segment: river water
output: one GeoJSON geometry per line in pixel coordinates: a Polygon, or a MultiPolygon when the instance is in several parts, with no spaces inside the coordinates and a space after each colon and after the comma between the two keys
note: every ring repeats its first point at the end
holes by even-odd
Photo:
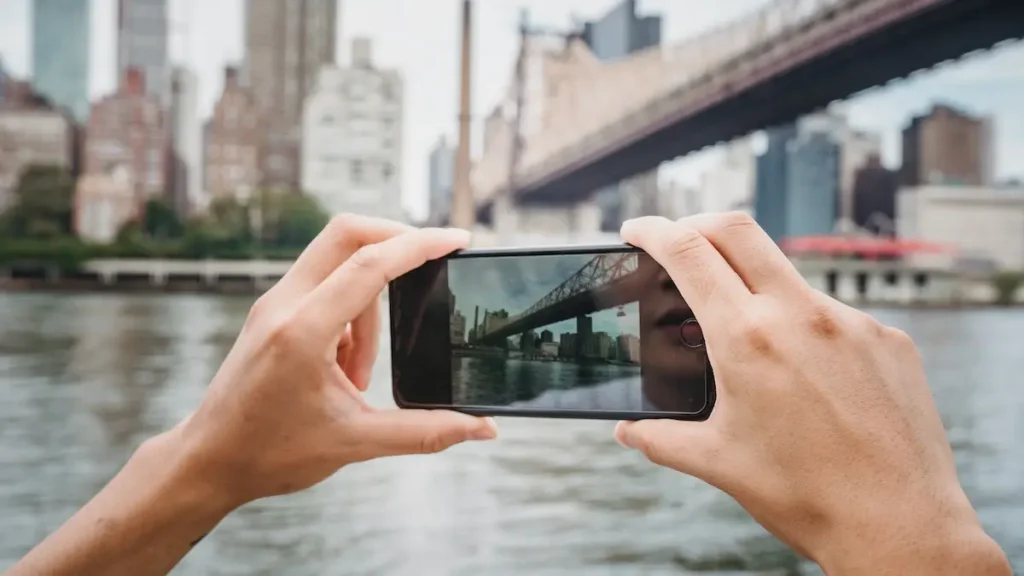
{"type": "MultiPolygon", "coordinates": [[[[729,498],[696,480],[654,466],[613,442],[612,423],[502,419],[497,443],[460,446],[442,455],[381,460],[351,467],[306,493],[251,504],[227,519],[180,566],[176,574],[368,575],[647,574],[818,574],[760,528],[729,498]]],[[[242,325],[249,299],[191,295],[163,296],[0,294],[0,570],[9,566],[100,489],[143,439],[174,424],[198,404],[207,383],[242,325]]],[[[903,328],[918,341],[955,451],[961,478],[986,527],[1010,555],[1018,571],[1024,563],[1024,310],[924,311],[876,311],[882,320],[903,328]]],[[[369,400],[378,406],[390,405],[387,355],[377,364],[369,400]]]]}

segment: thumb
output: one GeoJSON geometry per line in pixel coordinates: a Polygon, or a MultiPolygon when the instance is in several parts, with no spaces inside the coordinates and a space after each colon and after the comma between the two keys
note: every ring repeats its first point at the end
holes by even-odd
{"type": "Polygon", "coordinates": [[[482,418],[445,410],[414,410],[401,409],[370,412],[360,416],[360,434],[368,451],[373,451],[367,458],[413,454],[426,454],[440,452],[456,444],[472,440],[491,440],[497,437],[496,423],[490,418],[482,418]]]}
{"type": "Polygon", "coordinates": [[[693,422],[670,420],[645,420],[633,422],[619,422],[615,430],[615,439],[625,447],[637,450],[643,454],[652,462],[698,478],[713,484],[713,471],[717,464],[711,430],[706,422],[693,422]]]}

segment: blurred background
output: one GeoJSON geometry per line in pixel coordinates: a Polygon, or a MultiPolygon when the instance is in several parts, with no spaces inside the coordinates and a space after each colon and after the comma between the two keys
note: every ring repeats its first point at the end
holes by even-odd
{"type": "MultiPolygon", "coordinates": [[[[1015,0],[215,0],[0,0],[0,570],[7,567],[67,518],[108,480],[143,439],[172,425],[196,405],[258,294],[273,284],[333,213],[353,212],[430,225],[469,227],[478,246],[619,241],[618,228],[628,217],[742,210],[752,214],[815,287],[907,331],[919,343],[970,500],[1015,567],[1024,567],[1024,364],[1020,334],[1024,322],[1024,4],[1015,0]]],[[[462,446],[438,457],[383,460],[348,469],[310,492],[250,505],[226,521],[180,565],[179,574],[758,574],[819,573],[760,528],[729,498],[696,480],[655,468],[613,443],[610,423],[505,420],[497,446],[462,446]]],[[[387,355],[377,363],[370,401],[390,405],[387,355]]]]}

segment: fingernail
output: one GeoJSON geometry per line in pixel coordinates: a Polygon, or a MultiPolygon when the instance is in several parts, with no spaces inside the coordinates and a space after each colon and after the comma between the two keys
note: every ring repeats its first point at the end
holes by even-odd
{"type": "Polygon", "coordinates": [[[629,432],[629,422],[619,422],[616,426],[614,433],[615,438],[623,447],[631,449],[635,448],[632,443],[631,435],[629,432]]]}
{"type": "Polygon", "coordinates": [[[471,432],[470,437],[471,440],[491,440],[497,437],[497,426],[493,418],[488,417],[483,419],[480,425],[471,432]]]}

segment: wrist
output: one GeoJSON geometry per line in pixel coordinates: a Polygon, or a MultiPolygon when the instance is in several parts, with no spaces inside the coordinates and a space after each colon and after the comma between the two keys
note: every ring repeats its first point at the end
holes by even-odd
{"type": "Polygon", "coordinates": [[[876,515],[851,514],[815,553],[814,558],[828,575],[946,574],[977,574],[981,576],[1010,576],[1011,572],[1007,558],[998,545],[986,534],[965,495],[958,487],[942,504],[925,504],[879,507],[876,515]]]}
{"type": "Polygon", "coordinates": [[[243,503],[237,502],[225,488],[213,470],[197,457],[197,450],[186,441],[178,427],[148,440],[140,446],[129,463],[146,470],[163,494],[183,513],[194,517],[198,525],[207,525],[211,528],[243,503]]]}

